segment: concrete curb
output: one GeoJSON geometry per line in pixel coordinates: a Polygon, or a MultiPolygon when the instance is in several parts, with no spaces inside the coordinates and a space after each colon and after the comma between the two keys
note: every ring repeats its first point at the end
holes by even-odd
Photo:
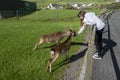
{"type": "Polygon", "coordinates": [[[87,52],[86,52],[83,64],[81,72],[79,78],[79,80],[84,80],[85,76],[85,74],[87,66],[87,59],[88,53],[88,49],[87,52]]]}

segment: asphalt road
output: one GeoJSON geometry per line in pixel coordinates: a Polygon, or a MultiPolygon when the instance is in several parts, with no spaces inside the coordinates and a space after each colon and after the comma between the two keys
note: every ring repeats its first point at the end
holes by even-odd
{"type": "Polygon", "coordinates": [[[92,80],[120,80],[120,10],[118,11],[117,11],[109,15],[106,21],[106,25],[104,30],[103,39],[103,47],[104,45],[103,49],[104,47],[103,52],[103,59],[99,60],[93,60],[93,67],[92,80]]]}

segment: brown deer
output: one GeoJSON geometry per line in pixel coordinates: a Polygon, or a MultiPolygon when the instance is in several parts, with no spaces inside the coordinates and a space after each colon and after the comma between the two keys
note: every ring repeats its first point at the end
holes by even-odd
{"type": "Polygon", "coordinates": [[[56,42],[58,44],[63,37],[68,36],[70,35],[71,31],[70,30],[66,30],[63,32],[57,32],[46,35],[41,36],[39,41],[35,46],[33,49],[33,51],[37,48],[38,48],[39,45],[45,43],[46,42],[50,43],[51,42],[56,42]]]}
{"type": "Polygon", "coordinates": [[[50,73],[51,71],[52,65],[56,60],[59,56],[60,54],[65,53],[66,53],[66,59],[68,59],[68,53],[71,45],[71,41],[72,37],[76,35],[76,33],[74,31],[70,30],[71,32],[67,39],[62,43],[59,44],[51,48],[50,54],[51,52],[51,57],[48,63],[47,68],[49,68],[50,73]]]}

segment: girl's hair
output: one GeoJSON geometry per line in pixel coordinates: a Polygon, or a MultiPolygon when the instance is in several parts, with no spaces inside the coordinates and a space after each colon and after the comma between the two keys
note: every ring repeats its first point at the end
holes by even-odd
{"type": "MultiPolygon", "coordinates": [[[[77,16],[78,17],[83,16],[83,18],[86,12],[84,11],[80,11],[77,16]]],[[[83,19],[80,19],[81,23],[82,26],[83,24],[83,19]]]]}
{"type": "Polygon", "coordinates": [[[84,16],[86,12],[84,11],[80,11],[77,16],[77,17],[84,16]]]}

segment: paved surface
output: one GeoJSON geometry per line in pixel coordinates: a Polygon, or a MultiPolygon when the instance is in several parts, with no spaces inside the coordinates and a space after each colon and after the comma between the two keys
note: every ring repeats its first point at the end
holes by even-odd
{"type": "Polygon", "coordinates": [[[105,22],[110,24],[107,24],[105,30],[104,29],[103,40],[104,45],[103,59],[101,60],[93,60],[93,67],[92,80],[120,80],[120,11],[116,11],[118,12],[114,12],[113,14],[109,15],[108,20],[105,22]]]}

